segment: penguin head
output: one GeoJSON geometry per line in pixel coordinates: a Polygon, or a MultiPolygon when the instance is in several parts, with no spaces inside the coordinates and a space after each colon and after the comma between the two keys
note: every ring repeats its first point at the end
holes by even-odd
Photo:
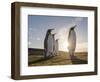
{"type": "Polygon", "coordinates": [[[56,39],[56,41],[59,41],[59,39],[56,39]]]}
{"type": "Polygon", "coordinates": [[[71,30],[74,30],[77,25],[75,25],[71,27],[71,30]]]}
{"type": "Polygon", "coordinates": [[[53,33],[55,34],[52,34],[54,37],[56,33],[53,33]]]}
{"type": "Polygon", "coordinates": [[[54,39],[56,33],[55,33],[51,35],[53,36],[54,39]]]}
{"type": "Polygon", "coordinates": [[[51,31],[55,29],[48,29],[48,33],[49,33],[53,32],[51,31]]]}

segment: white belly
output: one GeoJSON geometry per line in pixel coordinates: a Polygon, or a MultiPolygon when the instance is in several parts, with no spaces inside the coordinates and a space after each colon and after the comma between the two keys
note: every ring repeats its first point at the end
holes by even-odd
{"type": "Polygon", "coordinates": [[[73,50],[74,51],[76,47],[76,34],[74,30],[72,31],[71,32],[69,36],[68,42],[69,44],[68,48],[69,50],[73,50]]]}

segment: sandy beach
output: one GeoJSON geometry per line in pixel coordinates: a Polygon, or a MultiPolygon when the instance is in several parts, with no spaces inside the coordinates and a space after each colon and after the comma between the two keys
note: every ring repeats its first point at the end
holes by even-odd
{"type": "Polygon", "coordinates": [[[76,52],[74,56],[70,56],[68,53],[68,52],[59,51],[59,55],[52,57],[47,58],[45,59],[43,55],[43,51],[41,50],[36,51],[35,49],[34,54],[29,54],[28,57],[28,66],[45,66],[60,65],[65,65],[80,64],[87,64],[88,63],[87,58],[88,60],[88,53],[86,52],[76,52]]]}

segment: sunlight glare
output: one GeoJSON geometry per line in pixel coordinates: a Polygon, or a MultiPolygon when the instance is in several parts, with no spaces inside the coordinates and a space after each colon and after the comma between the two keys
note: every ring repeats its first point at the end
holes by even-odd
{"type": "Polygon", "coordinates": [[[63,51],[67,51],[68,53],[68,42],[66,41],[65,40],[62,44],[63,51]]]}

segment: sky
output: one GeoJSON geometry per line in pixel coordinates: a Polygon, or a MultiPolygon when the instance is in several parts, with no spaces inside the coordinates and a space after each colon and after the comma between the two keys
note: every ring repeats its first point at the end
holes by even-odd
{"type": "Polygon", "coordinates": [[[52,28],[56,29],[52,31],[52,33],[56,33],[55,38],[55,39],[59,39],[59,49],[60,51],[64,51],[68,52],[67,46],[68,48],[68,41],[67,43],[68,37],[69,30],[72,26],[77,25],[77,27],[75,29],[77,39],[76,44],[76,50],[74,51],[79,52],[87,52],[88,46],[87,47],[88,43],[88,18],[86,17],[74,17],[70,16],[72,17],[68,16],[48,16],[44,15],[46,16],[40,15],[29,15],[28,18],[28,48],[33,48],[44,49],[44,40],[47,30],[51,28],[52,28]]]}

